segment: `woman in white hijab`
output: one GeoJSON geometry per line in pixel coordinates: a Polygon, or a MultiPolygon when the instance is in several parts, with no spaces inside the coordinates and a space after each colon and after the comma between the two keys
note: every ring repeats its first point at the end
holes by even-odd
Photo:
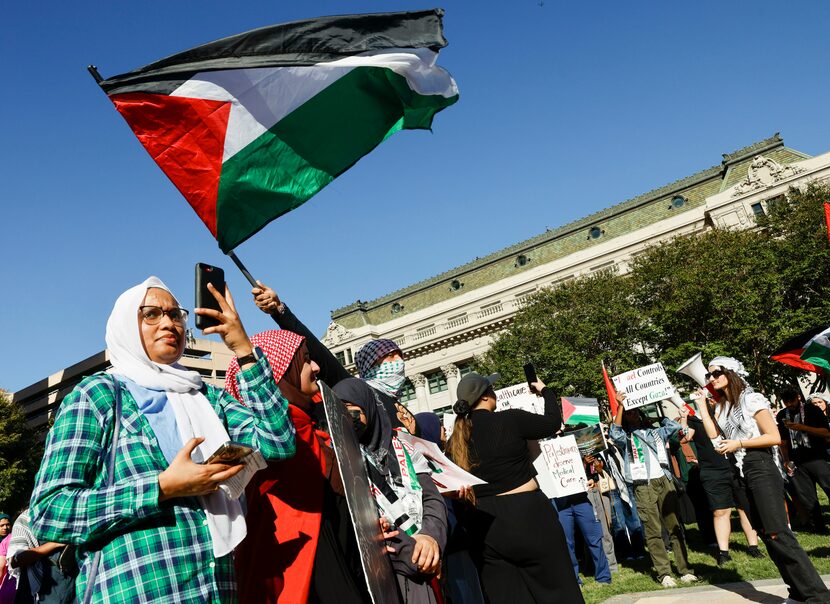
{"type": "Polygon", "coordinates": [[[106,341],[112,369],[85,378],[63,401],[49,436],[31,502],[32,526],[37,539],[77,545],[81,571],[75,586],[79,601],[122,602],[222,602],[236,598],[231,553],[247,532],[240,502],[230,498],[220,486],[244,467],[204,462],[222,444],[232,439],[254,448],[271,461],[293,456],[295,448],[293,427],[287,415],[287,401],[280,394],[264,354],[252,347],[227,290],[224,296],[211,289],[222,310],[196,309],[195,313],[215,318],[220,325],[203,330],[205,334],[218,333],[243,367],[237,378],[242,404],[224,391],[204,383],[198,373],[177,364],[184,351],[187,313],[160,279],[152,277],[118,297],[107,324],[106,341]],[[118,428],[112,477],[108,473],[116,424],[118,428]],[[116,397],[121,401],[121,417],[114,417],[116,397]]]}

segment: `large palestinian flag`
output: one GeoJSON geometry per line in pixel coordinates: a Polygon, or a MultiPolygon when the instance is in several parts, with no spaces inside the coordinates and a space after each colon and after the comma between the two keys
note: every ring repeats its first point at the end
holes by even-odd
{"type": "Polygon", "coordinates": [[[442,10],[328,17],[262,28],[199,46],[122,75],[98,82],[149,153],[180,191],[227,253],[274,219],[302,204],[394,132],[401,129],[430,128],[435,113],[457,101],[459,92],[451,76],[435,64],[439,49],[447,44],[442,32],[442,10]]]}

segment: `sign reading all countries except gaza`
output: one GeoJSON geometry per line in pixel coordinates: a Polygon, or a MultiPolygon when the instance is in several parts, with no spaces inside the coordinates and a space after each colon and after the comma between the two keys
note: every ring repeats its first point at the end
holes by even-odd
{"type": "Polygon", "coordinates": [[[617,390],[625,393],[626,397],[623,404],[625,409],[632,409],[655,403],[668,398],[675,393],[675,389],[670,382],[661,363],[656,363],[625,372],[611,378],[617,390]]]}

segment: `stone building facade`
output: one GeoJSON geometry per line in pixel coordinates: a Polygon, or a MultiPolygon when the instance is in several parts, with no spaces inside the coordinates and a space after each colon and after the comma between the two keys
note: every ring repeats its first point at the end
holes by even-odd
{"type": "Polygon", "coordinates": [[[373,338],[392,338],[402,347],[406,360],[408,380],[403,399],[414,412],[431,410],[441,413],[451,408],[459,378],[470,369],[470,360],[489,349],[493,336],[508,325],[529,294],[611,266],[626,273],[631,259],[651,244],[712,228],[749,228],[772,200],[781,198],[791,186],[830,177],[830,153],[814,157],[786,147],[778,134],[722,157],[721,163],[556,229],[552,230],[372,301],[359,301],[333,312],[323,341],[353,373],[355,352],[373,338]]]}

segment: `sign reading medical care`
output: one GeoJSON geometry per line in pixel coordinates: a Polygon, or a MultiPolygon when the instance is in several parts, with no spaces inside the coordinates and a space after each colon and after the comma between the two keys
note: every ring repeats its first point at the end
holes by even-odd
{"type": "Polygon", "coordinates": [[[670,382],[661,363],[657,363],[646,366],[614,376],[612,380],[616,389],[625,393],[626,397],[623,404],[625,409],[632,409],[655,403],[670,397],[675,393],[675,389],[670,382]]]}
{"type": "Polygon", "coordinates": [[[549,496],[556,497],[561,497],[587,491],[587,479],[579,448],[575,438],[571,435],[561,437],[542,440],[538,443],[544,460],[549,472],[552,476],[550,487],[553,491],[549,496]]]}

